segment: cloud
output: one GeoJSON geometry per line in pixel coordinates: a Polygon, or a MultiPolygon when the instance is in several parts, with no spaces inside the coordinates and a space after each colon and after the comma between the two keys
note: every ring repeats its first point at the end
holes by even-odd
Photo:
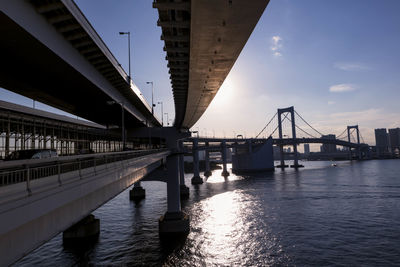
{"type": "Polygon", "coordinates": [[[334,92],[336,93],[352,91],[356,90],[356,86],[352,84],[339,84],[335,85],[332,85],[329,89],[330,92],[334,92]]]}
{"type": "Polygon", "coordinates": [[[337,102],[334,101],[328,101],[328,105],[333,105],[337,102]]]}
{"type": "Polygon", "coordinates": [[[400,126],[400,113],[390,112],[382,108],[371,108],[362,110],[342,112],[338,112],[327,115],[321,114],[311,124],[320,131],[325,134],[330,133],[338,135],[345,130],[347,125],[359,125],[361,134],[363,137],[364,141],[373,146],[375,142],[374,129],[379,128],[394,128],[400,126]]]}
{"type": "Polygon", "coordinates": [[[371,68],[367,65],[362,63],[348,62],[336,62],[335,64],[334,62],[334,67],[340,70],[347,71],[359,71],[368,70],[371,68]]]}
{"type": "Polygon", "coordinates": [[[282,38],[280,36],[276,35],[271,38],[271,47],[270,47],[272,51],[274,56],[278,57],[282,56],[281,49],[283,47],[282,42],[282,38]]]}

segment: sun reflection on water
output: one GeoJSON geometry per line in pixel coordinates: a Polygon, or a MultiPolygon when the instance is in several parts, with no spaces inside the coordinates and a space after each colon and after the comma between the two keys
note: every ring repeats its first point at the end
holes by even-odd
{"type": "MultiPolygon", "coordinates": [[[[261,265],[266,266],[274,264],[274,257],[282,252],[279,241],[269,230],[268,226],[257,218],[264,217],[262,205],[256,198],[244,191],[240,190],[233,190],[235,191],[224,192],[205,199],[194,205],[198,206],[192,209],[192,230],[188,237],[193,253],[197,255],[197,260],[191,262],[192,265],[203,266],[226,266],[261,265]],[[263,216],[253,217],[249,214],[257,214],[263,216]],[[266,244],[260,247],[260,241],[266,244]]],[[[211,178],[213,184],[221,180],[230,183],[223,178],[214,174],[211,178]]],[[[236,175],[231,177],[235,179],[236,175]]]]}
{"type": "MultiPolygon", "coordinates": [[[[223,182],[239,180],[243,179],[244,178],[240,176],[236,176],[236,175],[232,173],[228,176],[226,177],[222,176],[222,166],[221,164],[221,169],[215,170],[213,171],[211,176],[207,177],[205,177],[206,182],[209,183],[223,183],[223,182]]],[[[231,164],[227,164],[228,169],[230,170],[231,164]]]]}

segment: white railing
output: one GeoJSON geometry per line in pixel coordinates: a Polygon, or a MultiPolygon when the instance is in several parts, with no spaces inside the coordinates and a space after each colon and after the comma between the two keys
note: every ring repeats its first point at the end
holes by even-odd
{"type": "Polygon", "coordinates": [[[31,181],[51,176],[57,176],[59,185],[62,185],[61,175],[70,172],[77,171],[80,178],[82,178],[82,170],[90,168],[95,176],[99,166],[108,169],[109,164],[143,156],[160,152],[167,151],[166,149],[154,149],[152,150],[126,151],[125,152],[92,154],[84,155],[70,156],[54,158],[30,160],[20,160],[0,163],[0,187],[6,186],[19,183],[26,183],[26,189],[30,195],[31,191],[31,181]]]}

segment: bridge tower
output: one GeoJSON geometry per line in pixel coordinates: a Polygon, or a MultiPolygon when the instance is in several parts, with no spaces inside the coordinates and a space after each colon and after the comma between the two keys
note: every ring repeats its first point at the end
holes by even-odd
{"type": "MultiPolygon", "coordinates": [[[[302,166],[298,164],[297,145],[295,141],[296,139],[296,132],[295,119],[294,108],[292,105],[291,107],[280,109],[278,109],[278,123],[279,139],[283,139],[282,124],[283,120],[282,119],[282,114],[286,113],[290,113],[291,117],[292,135],[293,143],[294,161],[294,165],[290,166],[296,168],[301,167],[302,166]]],[[[285,166],[283,150],[283,145],[280,145],[281,163],[279,167],[283,168],[288,166],[286,164],[285,166]]]]}
{"type": "MultiPolygon", "coordinates": [[[[357,142],[358,146],[357,151],[359,160],[360,159],[362,159],[362,156],[360,146],[360,135],[358,125],[354,125],[352,126],[347,126],[347,131],[348,141],[350,144],[351,140],[350,135],[351,135],[350,132],[351,129],[355,129],[356,130],[357,138],[357,142]]],[[[349,147],[349,159],[352,160],[352,154],[351,147],[349,147]]]]}

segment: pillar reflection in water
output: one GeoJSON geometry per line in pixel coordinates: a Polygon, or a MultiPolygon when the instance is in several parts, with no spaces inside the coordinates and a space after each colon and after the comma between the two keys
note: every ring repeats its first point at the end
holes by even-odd
{"type": "Polygon", "coordinates": [[[271,251],[275,251],[280,249],[279,241],[271,232],[267,224],[260,226],[260,221],[255,218],[252,221],[250,214],[254,214],[255,210],[263,211],[262,205],[266,205],[259,201],[252,195],[236,189],[234,190],[217,194],[196,204],[192,211],[193,230],[188,237],[193,244],[190,245],[197,248],[196,257],[199,261],[192,264],[195,266],[209,265],[222,266],[246,266],[246,262],[250,264],[256,262],[266,266],[274,263],[274,259],[270,255],[271,251]],[[272,248],[269,252],[260,251],[266,247],[272,248]],[[263,255],[261,259],[254,260],[255,255],[263,255]],[[255,234],[254,229],[259,229],[259,233],[255,234]],[[260,242],[264,243],[265,247],[260,247],[260,242]]]}

